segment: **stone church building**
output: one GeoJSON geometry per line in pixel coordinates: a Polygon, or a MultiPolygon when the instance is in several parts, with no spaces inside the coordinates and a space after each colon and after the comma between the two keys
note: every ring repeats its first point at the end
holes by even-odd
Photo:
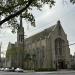
{"type": "MultiPolygon", "coordinates": [[[[60,21],[59,21],[54,25],[49,28],[46,29],[41,32],[38,33],[28,38],[25,38],[24,40],[24,29],[22,25],[22,18],[20,21],[20,27],[18,28],[17,35],[17,41],[15,45],[15,46],[19,48],[19,49],[16,50],[16,55],[15,59],[16,61],[15,65],[17,65],[17,67],[24,67],[26,69],[33,69],[48,68],[61,69],[70,68],[70,51],[69,44],[67,39],[67,35],[64,31],[61,25],[60,21]]],[[[13,58],[9,59],[8,57],[8,60],[10,60],[13,58]]]]}
{"type": "MultiPolygon", "coordinates": [[[[25,52],[31,54],[29,55],[33,58],[34,56],[35,60],[34,58],[35,61],[33,61],[33,67],[36,68],[54,68],[61,69],[70,68],[70,58],[69,60],[70,56],[70,51],[69,44],[67,39],[67,35],[64,31],[60,23],[60,21],[58,21],[56,25],[54,25],[49,28],[45,29],[45,30],[30,37],[25,39],[25,52]]],[[[32,68],[32,63],[31,66],[32,68]]]]}

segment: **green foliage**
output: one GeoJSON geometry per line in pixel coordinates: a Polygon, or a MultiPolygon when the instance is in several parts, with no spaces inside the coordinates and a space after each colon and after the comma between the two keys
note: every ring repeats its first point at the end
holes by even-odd
{"type": "Polygon", "coordinates": [[[10,57],[14,59],[15,59],[17,54],[16,53],[16,47],[11,47],[13,48],[7,49],[6,54],[6,59],[9,60],[10,58],[10,57]]]}
{"type": "Polygon", "coordinates": [[[71,65],[71,69],[75,70],[75,63],[71,65]]]}
{"type": "Polygon", "coordinates": [[[56,69],[52,68],[38,68],[40,69],[36,69],[34,70],[39,72],[42,71],[56,71],[56,69]]]}
{"type": "Polygon", "coordinates": [[[70,3],[71,1],[74,5],[75,1],[75,0],[70,0],[70,3]]]}
{"type": "MultiPolygon", "coordinates": [[[[25,18],[25,20],[29,21],[31,24],[32,25],[35,26],[35,19],[32,13],[28,11],[31,11],[34,7],[37,8],[38,10],[40,10],[44,4],[48,4],[51,7],[54,5],[55,2],[54,0],[0,0],[0,15],[1,17],[4,17],[5,20],[1,24],[5,22],[8,21],[8,24],[11,25],[13,28],[17,29],[17,26],[19,25],[16,19],[17,19],[17,17],[19,17],[20,13],[19,13],[19,15],[17,16],[16,15],[14,16],[15,18],[12,18],[13,15],[11,16],[11,14],[13,14],[16,13],[17,11],[20,11],[22,13],[22,17],[25,18]],[[24,10],[24,12],[20,11],[21,9],[25,7],[28,7],[24,10]],[[10,20],[5,17],[8,17],[9,16],[10,20]],[[29,5],[27,6],[27,5],[29,5]],[[16,16],[16,17],[15,16],[16,16]],[[7,19],[7,20],[6,19],[7,19]]],[[[2,20],[1,21],[2,21],[2,20]]]]}
{"type": "Polygon", "coordinates": [[[31,57],[29,53],[25,54],[25,55],[24,59],[26,64],[25,67],[25,68],[29,70],[30,69],[29,65],[31,60],[31,57]]]}
{"type": "Polygon", "coordinates": [[[28,52],[25,56],[25,60],[28,61],[26,60],[31,60],[31,57],[29,53],[28,52]]]}
{"type": "Polygon", "coordinates": [[[31,21],[31,25],[35,26],[35,20],[34,16],[30,13],[26,11],[27,12],[23,13],[22,17],[26,19],[25,20],[29,21],[30,23],[31,21]]]}

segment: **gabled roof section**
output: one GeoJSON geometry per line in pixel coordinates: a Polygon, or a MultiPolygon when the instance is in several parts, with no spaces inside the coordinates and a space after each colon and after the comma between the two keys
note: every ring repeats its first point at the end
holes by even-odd
{"type": "Polygon", "coordinates": [[[59,32],[63,31],[65,33],[63,29],[59,20],[58,19],[57,24],[54,25],[46,29],[45,29],[42,31],[30,37],[25,39],[25,41],[27,41],[32,42],[36,40],[43,39],[47,36],[49,38],[51,35],[54,30],[55,32],[56,27],[60,35],[61,33],[59,32]]]}
{"type": "MultiPolygon", "coordinates": [[[[57,29],[58,35],[62,35],[61,31],[62,32],[64,32],[65,33],[60,22],[60,20],[58,20],[56,25],[52,28],[52,31],[56,31],[54,30],[57,29]]],[[[48,37],[50,37],[51,33],[49,33],[48,37]]]]}
{"type": "Polygon", "coordinates": [[[65,33],[63,28],[60,22],[60,20],[57,21],[57,25],[60,33],[62,31],[65,33]]]}
{"type": "Polygon", "coordinates": [[[46,37],[44,36],[47,36],[55,29],[56,25],[54,25],[50,27],[46,29],[45,29],[42,31],[30,37],[25,39],[25,41],[33,41],[37,40],[41,38],[42,39],[46,37]]]}

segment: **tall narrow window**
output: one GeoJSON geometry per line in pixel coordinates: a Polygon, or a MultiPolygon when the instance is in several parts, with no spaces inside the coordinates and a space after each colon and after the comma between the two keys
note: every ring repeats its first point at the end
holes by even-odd
{"type": "Polygon", "coordinates": [[[64,47],[63,45],[66,43],[63,42],[65,41],[60,38],[57,38],[55,41],[55,55],[58,56],[58,55],[61,56],[63,55],[63,51],[64,47]]]}

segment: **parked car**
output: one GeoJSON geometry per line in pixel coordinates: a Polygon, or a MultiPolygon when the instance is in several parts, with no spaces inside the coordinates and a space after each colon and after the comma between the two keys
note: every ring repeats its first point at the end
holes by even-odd
{"type": "Polygon", "coordinates": [[[1,68],[0,71],[4,71],[5,68],[1,68]]]}
{"type": "Polygon", "coordinates": [[[9,72],[11,70],[9,68],[5,68],[4,71],[9,72]]]}
{"type": "Polygon", "coordinates": [[[20,68],[16,68],[15,71],[16,72],[24,72],[24,70],[20,68]]]}
{"type": "Polygon", "coordinates": [[[8,69],[11,71],[9,72],[14,72],[16,70],[13,68],[8,69]]]}

